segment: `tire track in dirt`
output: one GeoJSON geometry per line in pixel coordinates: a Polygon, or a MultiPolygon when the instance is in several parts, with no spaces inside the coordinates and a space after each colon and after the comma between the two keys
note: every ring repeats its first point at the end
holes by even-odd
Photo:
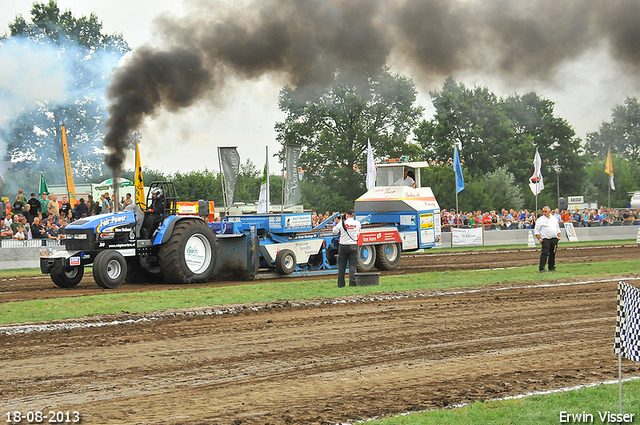
{"type": "MultiPolygon", "coordinates": [[[[80,410],[85,424],[156,423],[173,424],[332,423],[406,411],[424,409],[612,379],[617,375],[617,358],[612,353],[615,316],[616,282],[612,281],[563,286],[487,287],[480,291],[438,293],[431,296],[369,301],[246,310],[235,314],[166,318],[156,321],[101,328],[89,328],[0,336],[2,407],[21,410],[45,408],[80,410]]],[[[623,364],[624,375],[637,374],[640,368],[629,362],[623,364]]]]}

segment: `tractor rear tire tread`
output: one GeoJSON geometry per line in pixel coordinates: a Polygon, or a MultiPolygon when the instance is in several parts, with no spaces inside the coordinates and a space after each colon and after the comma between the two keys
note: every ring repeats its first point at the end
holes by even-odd
{"type": "Polygon", "coordinates": [[[164,277],[166,283],[191,283],[204,282],[208,280],[212,274],[215,266],[217,254],[216,250],[217,246],[214,233],[204,222],[200,222],[193,220],[182,220],[175,224],[171,235],[168,241],[160,246],[159,253],[159,261],[164,277]],[[209,240],[211,249],[211,256],[210,263],[205,271],[197,275],[190,271],[185,263],[184,256],[181,251],[186,243],[186,239],[199,231],[209,240]]]}

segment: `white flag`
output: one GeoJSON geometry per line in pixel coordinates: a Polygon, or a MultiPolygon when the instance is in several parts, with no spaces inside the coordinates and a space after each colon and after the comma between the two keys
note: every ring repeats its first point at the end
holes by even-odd
{"type": "Polygon", "coordinates": [[[367,191],[375,186],[376,172],[376,168],[372,150],[370,143],[370,140],[368,140],[367,161],[367,166],[366,185],[367,191]]]}
{"type": "Polygon", "coordinates": [[[268,147],[266,147],[266,158],[260,190],[257,212],[259,214],[268,214],[270,209],[269,200],[269,181],[268,158],[268,147]]]}
{"type": "Polygon", "coordinates": [[[536,153],[534,159],[534,171],[532,176],[531,176],[529,185],[534,195],[538,195],[544,188],[543,178],[541,172],[541,167],[542,163],[541,158],[537,149],[536,148],[536,153]]]}

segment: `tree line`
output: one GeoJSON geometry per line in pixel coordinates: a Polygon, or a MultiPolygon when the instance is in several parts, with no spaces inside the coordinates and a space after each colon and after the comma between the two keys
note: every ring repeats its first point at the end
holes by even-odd
{"type": "MultiPolygon", "coordinates": [[[[504,208],[534,208],[535,199],[528,185],[537,148],[542,158],[545,189],[539,196],[538,205],[557,205],[558,188],[561,196],[584,195],[585,200],[607,205],[609,181],[604,162],[609,148],[612,152],[616,190],[611,192],[611,206],[624,207],[629,199],[627,192],[637,190],[640,173],[640,106],[636,98],[630,97],[613,109],[610,121],[604,121],[597,132],[589,133],[585,140],[580,139],[567,121],[554,113],[554,102],[534,92],[499,97],[487,87],[469,87],[451,77],[446,78],[441,88],[429,93],[436,113],[430,118],[424,118],[424,108],[416,102],[417,90],[412,79],[384,67],[367,75],[351,75],[336,70],[333,82],[326,87],[282,87],[277,104],[285,114],[284,121],[275,123],[277,139],[283,147],[287,144],[301,144],[300,166],[305,173],[301,186],[305,208],[316,210],[345,211],[365,190],[367,142],[371,142],[376,160],[401,157],[414,161],[429,161],[431,167],[423,170],[422,183],[431,187],[442,208],[455,207],[455,179],[452,162],[454,144],[458,147],[466,188],[458,195],[461,210],[488,210],[504,208]]],[[[11,43],[27,43],[27,47],[49,49],[68,65],[73,88],[64,98],[43,98],[31,107],[20,107],[0,125],[0,138],[8,144],[4,160],[13,162],[0,189],[7,194],[11,182],[18,182],[25,187],[36,187],[38,176],[31,171],[42,170],[52,184],[63,182],[62,155],[59,145],[60,124],[65,122],[71,139],[70,155],[78,180],[97,181],[109,177],[103,162],[104,151],[101,144],[106,116],[104,97],[105,82],[112,66],[130,49],[120,34],[103,34],[101,21],[94,15],[76,18],[69,11],[61,12],[54,0],[33,4],[30,23],[19,15],[9,27],[10,34],[0,37],[7,53],[11,43]]],[[[181,200],[209,199],[222,204],[222,188],[219,173],[208,170],[170,174],[145,168],[145,181],[169,179],[175,181],[181,200]]],[[[256,202],[262,175],[248,160],[241,168],[234,200],[241,202],[256,202]]],[[[282,194],[280,176],[270,176],[272,203],[280,203],[282,194]]],[[[133,179],[133,170],[122,176],[133,179]]]]}

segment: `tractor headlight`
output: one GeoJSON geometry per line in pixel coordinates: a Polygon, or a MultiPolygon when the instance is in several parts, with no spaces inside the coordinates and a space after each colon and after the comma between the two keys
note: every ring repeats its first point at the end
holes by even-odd
{"type": "Polygon", "coordinates": [[[76,239],[81,239],[86,240],[87,238],[87,234],[76,234],[72,237],[76,239]]]}

